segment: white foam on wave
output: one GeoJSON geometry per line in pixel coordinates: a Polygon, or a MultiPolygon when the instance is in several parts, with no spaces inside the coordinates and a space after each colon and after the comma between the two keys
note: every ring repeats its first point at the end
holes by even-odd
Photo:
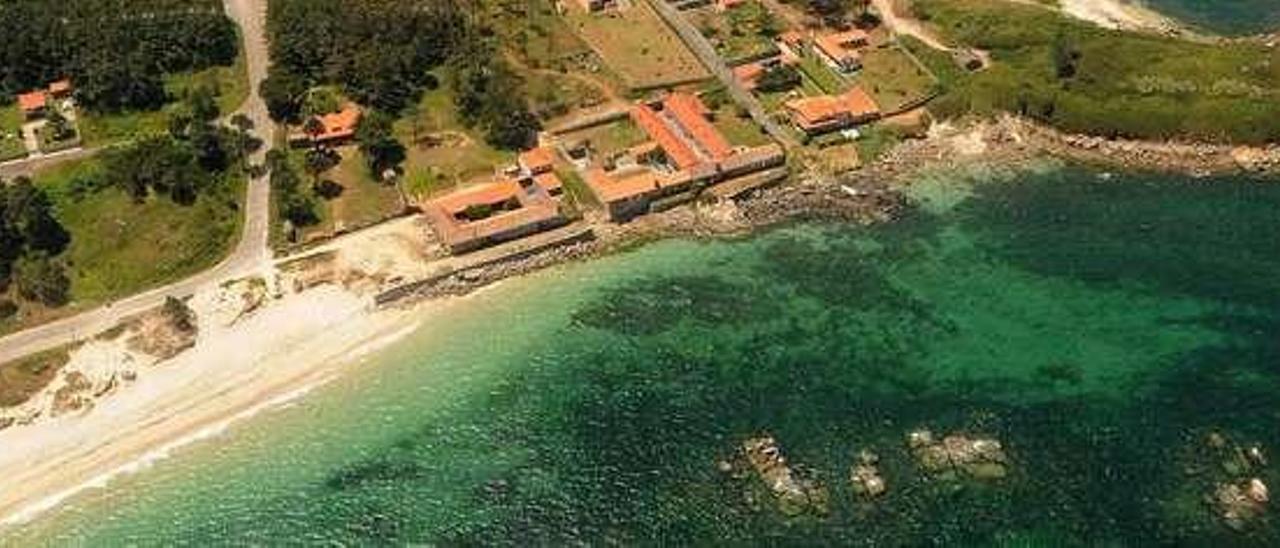
{"type": "MultiPolygon", "coordinates": [[[[332,373],[316,381],[275,397],[237,413],[226,419],[174,440],[144,454],[137,459],[94,477],[82,483],[42,499],[0,519],[0,528],[25,524],[44,513],[56,508],[74,496],[88,490],[106,488],[113,479],[142,471],[171,456],[176,449],[223,435],[236,423],[244,421],[267,411],[286,409],[296,403],[307,394],[337,378],[340,374],[332,373]]],[[[366,361],[372,354],[389,346],[421,328],[422,322],[418,321],[353,348],[343,357],[344,361],[353,363],[366,361]]]]}

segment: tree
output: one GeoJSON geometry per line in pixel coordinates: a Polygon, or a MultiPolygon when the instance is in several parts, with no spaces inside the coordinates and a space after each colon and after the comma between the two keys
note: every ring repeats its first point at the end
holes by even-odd
{"type": "Polygon", "coordinates": [[[60,141],[70,139],[75,136],[75,132],[67,119],[62,113],[60,109],[54,107],[49,109],[49,113],[46,118],[47,121],[46,128],[51,132],[53,140],[60,141]]]}
{"type": "Polygon", "coordinates": [[[236,146],[241,163],[241,168],[247,171],[248,156],[254,143],[255,139],[250,132],[253,130],[255,125],[252,119],[243,113],[235,113],[230,120],[230,124],[236,129],[235,138],[236,146]]]}
{"type": "Polygon", "coordinates": [[[196,326],[195,322],[196,318],[194,313],[184,300],[171,296],[167,296],[161,311],[169,321],[172,326],[179,331],[189,333],[195,330],[196,326]]]}
{"type": "Polygon", "coordinates": [[[63,306],[69,299],[70,281],[65,274],[62,265],[55,261],[46,252],[38,251],[24,256],[17,261],[15,268],[15,276],[19,294],[25,299],[38,302],[51,307],[63,306]]]}
{"type": "Polygon", "coordinates": [[[356,130],[356,138],[359,143],[359,148],[364,155],[368,166],[375,178],[381,178],[383,173],[389,170],[397,168],[406,156],[405,147],[394,137],[392,125],[393,121],[388,115],[376,110],[363,115],[356,130]]]}
{"type": "Polygon", "coordinates": [[[767,70],[757,79],[757,89],[762,92],[771,93],[788,91],[800,85],[802,78],[798,70],[793,67],[784,65],[780,65],[767,70]]]}
{"type": "Polygon", "coordinates": [[[321,145],[319,137],[325,133],[326,128],[323,122],[317,116],[310,116],[304,123],[302,129],[304,133],[310,137],[313,150],[317,150],[321,145]]]}
{"type": "Polygon", "coordinates": [[[287,123],[298,121],[301,110],[301,99],[306,91],[307,87],[305,82],[292,73],[277,69],[273,66],[271,73],[260,85],[259,92],[266,105],[271,116],[274,120],[287,123]]]}
{"type": "Polygon", "coordinates": [[[59,254],[70,244],[70,235],[54,216],[52,203],[44,191],[36,187],[26,177],[18,177],[5,195],[6,201],[4,210],[5,224],[11,228],[25,245],[26,249],[43,252],[51,256],[59,254]]]}
{"type": "Polygon", "coordinates": [[[191,89],[189,93],[186,101],[190,108],[190,111],[194,119],[201,122],[210,122],[219,118],[220,110],[216,101],[216,95],[214,91],[211,87],[204,85],[198,85],[191,89]]]}

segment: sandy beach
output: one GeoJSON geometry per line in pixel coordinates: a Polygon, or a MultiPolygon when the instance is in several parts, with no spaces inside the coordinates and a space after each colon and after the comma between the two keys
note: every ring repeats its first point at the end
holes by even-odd
{"type": "Polygon", "coordinates": [[[342,266],[311,269],[304,274],[286,265],[268,275],[282,291],[274,295],[261,292],[261,300],[246,305],[245,287],[268,287],[259,280],[221,283],[196,293],[189,302],[200,329],[194,346],[169,359],[148,358],[120,340],[92,340],[73,352],[59,379],[31,401],[25,420],[0,432],[0,526],[27,521],[87,488],[109,488],[111,478],[143,468],[176,448],[218,434],[237,421],[285,403],[359,364],[371,353],[406,336],[460,299],[433,300],[405,308],[374,309],[372,297],[384,276],[414,275],[424,266],[417,256],[419,228],[412,222],[396,222],[331,246],[342,266]],[[69,370],[85,376],[95,395],[87,409],[59,414],[50,409],[69,370]],[[313,283],[316,276],[327,277],[326,283],[313,283]],[[126,370],[127,381],[118,380],[126,370]]]}
{"type": "Polygon", "coordinates": [[[1063,12],[1076,18],[1094,23],[1104,28],[1121,30],[1169,33],[1183,31],[1183,26],[1176,21],[1138,3],[1128,0],[1061,0],[1061,8],[1063,12]]]}

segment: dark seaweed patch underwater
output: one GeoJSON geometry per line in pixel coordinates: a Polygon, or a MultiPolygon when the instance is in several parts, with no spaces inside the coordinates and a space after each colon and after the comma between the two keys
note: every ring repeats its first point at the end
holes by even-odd
{"type": "MultiPolygon", "coordinates": [[[[526,348],[486,376],[455,381],[460,397],[439,411],[423,412],[407,398],[375,398],[355,415],[411,425],[383,442],[355,444],[322,471],[279,482],[255,499],[229,489],[171,525],[124,520],[99,533],[92,524],[69,526],[76,538],[229,543],[275,541],[463,545],[682,544],[1095,546],[1100,545],[1274,545],[1280,541],[1273,511],[1233,531],[1209,501],[1219,484],[1254,476],[1280,487],[1276,464],[1243,470],[1236,448],[1259,447],[1270,457],[1280,449],[1280,185],[1241,180],[1190,181],[1137,174],[1104,181],[1084,169],[1065,168],[1012,181],[974,184],[973,196],[945,212],[920,209],[901,222],[873,228],[802,225],[735,242],[659,244],[591,265],[571,267],[537,282],[562,288],[503,309],[522,329],[485,324],[526,348]],[[828,488],[830,512],[785,516],[755,476],[721,471],[748,437],[773,434],[794,467],[828,488]],[[922,473],[905,440],[918,428],[999,438],[1009,457],[1009,474],[999,480],[941,479],[922,473]],[[848,470],[863,449],[878,453],[888,492],[869,502],[852,492],[848,470]],[[660,255],[663,268],[639,268],[660,255]]],[[[358,421],[333,418],[317,426],[335,440],[316,451],[342,452],[342,438],[358,421]]],[[[476,363],[495,359],[479,348],[476,363]]]]}

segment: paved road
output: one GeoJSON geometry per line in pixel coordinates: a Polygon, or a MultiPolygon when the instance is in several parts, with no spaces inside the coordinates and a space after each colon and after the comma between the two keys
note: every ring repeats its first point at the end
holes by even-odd
{"type": "Polygon", "coordinates": [[[745,108],[754,120],[774,138],[788,148],[793,148],[800,145],[786,130],[773,120],[753,94],[742,86],[708,40],[674,7],[665,0],[649,0],[650,4],[710,71],[720,80],[737,103],[745,108]]]}
{"type": "Polygon", "coordinates": [[[66,150],[38,156],[34,156],[23,159],[0,164],[0,178],[9,179],[22,175],[30,176],[36,171],[62,163],[79,160],[90,157],[101,151],[102,147],[94,147],[88,148],[78,147],[66,150]]]}
{"type": "MultiPolygon", "coordinates": [[[[242,237],[230,255],[213,268],[176,283],[144,292],[77,315],[0,338],[0,363],[90,337],[112,327],[122,318],[143,312],[161,304],[168,296],[185,297],[203,287],[270,269],[272,257],[268,242],[270,216],[269,187],[265,176],[249,181],[245,209],[245,219],[242,237]]],[[[264,28],[266,0],[224,0],[228,14],[242,27],[251,90],[250,97],[239,110],[249,116],[268,145],[255,154],[254,162],[261,162],[272,140],[269,132],[274,126],[257,91],[259,83],[265,78],[269,59],[264,28]]]]}

